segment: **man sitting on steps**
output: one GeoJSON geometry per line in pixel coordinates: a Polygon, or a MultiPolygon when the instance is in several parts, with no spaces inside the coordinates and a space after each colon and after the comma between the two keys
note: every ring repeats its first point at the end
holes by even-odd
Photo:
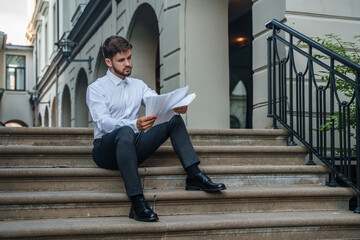
{"type": "MultiPolygon", "coordinates": [[[[138,172],[138,165],[144,161],[170,137],[174,149],[183,167],[187,173],[186,184],[186,190],[200,190],[210,192],[227,189],[223,183],[213,183],[198,167],[199,161],[188,135],[184,122],[180,115],[173,116],[170,121],[152,127],[156,119],[156,115],[138,118],[138,112],[146,96],[158,95],[155,91],[151,90],[143,81],[129,77],[132,69],[132,45],[124,38],[117,36],[110,36],[102,43],[102,50],[106,63],[109,68],[105,76],[98,79],[88,87],[86,99],[94,124],[94,146],[92,152],[93,159],[99,167],[107,169],[119,169],[124,180],[126,192],[132,202],[129,217],[139,221],[158,221],[158,216],[149,207],[147,202],[144,198],[142,187],[138,172]]],[[[183,114],[187,112],[187,105],[173,109],[176,113],[183,114]]]]}

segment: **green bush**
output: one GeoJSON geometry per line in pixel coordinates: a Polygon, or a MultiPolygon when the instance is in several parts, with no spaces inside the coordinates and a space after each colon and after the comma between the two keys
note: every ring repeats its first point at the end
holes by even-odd
{"type": "MultiPolygon", "coordinates": [[[[313,39],[327,48],[337,53],[351,61],[359,65],[360,65],[360,56],[359,52],[360,40],[360,35],[354,35],[354,42],[346,42],[341,39],[338,35],[332,34],[326,34],[324,38],[318,37],[313,38],[313,39]]],[[[338,92],[342,92],[346,96],[350,98],[354,95],[354,85],[336,76],[335,77],[336,88],[338,92]]],[[[339,130],[345,128],[340,123],[340,117],[337,111],[326,123],[319,128],[322,131],[328,131],[332,128],[339,130]]],[[[342,64],[337,63],[334,67],[336,71],[356,81],[356,74],[354,70],[342,64]]],[[[356,112],[355,101],[350,106],[350,119],[345,119],[346,123],[349,120],[352,129],[356,129],[356,112]]],[[[325,71],[319,71],[318,77],[320,77],[322,81],[327,82],[329,81],[329,73],[325,71]]],[[[314,54],[314,58],[326,60],[331,58],[320,54],[314,54]]],[[[356,138],[355,134],[351,133],[352,137],[356,138]]],[[[355,145],[352,152],[355,153],[355,145]]]]}

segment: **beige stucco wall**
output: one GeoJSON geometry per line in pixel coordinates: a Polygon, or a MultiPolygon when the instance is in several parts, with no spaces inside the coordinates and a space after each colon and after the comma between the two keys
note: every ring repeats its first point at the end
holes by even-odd
{"type": "Polygon", "coordinates": [[[344,0],[340,1],[334,0],[298,0],[300,1],[286,0],[286,24],[300,32],[310,37],[323,36],[329,33],[339,34],[345,41],[353,41],[353,36],[360,34],[360,1],[356,0],[344,0]]]}
{"type": "Polygon", "coordinates": [[[252,10],[253,12],[253,34],[254,38],[253,43],[253,72],[254,70],[253,79],[253,103],[254,107],[253,112],[253,128],[258,128],[263,129],[272,125],[272,120],[267,117],[267,54],[267,38],[270,33],[265,28],[266,22],[274,18],[280,20],[280,21],[284,19],[285,11],[285,0],[259,0],[254,2],[252,10]]]}
{"type": "Polygon", "coordinates": [[[229,81],[228,31],[228,1],[208,0],[199,0],[186,2],[184,17],[185,17],[184,31],[181,35],[185,38],[183,49],[184,49],[184,74],[183,78],[186,84],[190,86],[190,91],[196,93],[197,97],[190,107],[187,115],[188,127],[193,128],[229,128],[230,122],[229,81]]]}

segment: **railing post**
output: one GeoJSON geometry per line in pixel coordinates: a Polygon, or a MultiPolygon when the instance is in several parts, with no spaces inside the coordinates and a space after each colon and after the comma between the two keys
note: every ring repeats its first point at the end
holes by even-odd
{"type": "MultiPolygon", "coordinates": [[[[293,111],[293,59],[293,37],[290,33],[290,37],[289,56],[289,89],[290,93],[289,94],[289,98],[290,104],[289,108],[290,116],[290,127],[292,130],[294,126],[293,119],[294,116],[293,111]]],[[[298,145],[294,142],[294,136],[292,133],[290,136],[290,141],[288,145],[290,146],[294,146],[298,145]]]]}
{"type": "Polygon", "coordinates": [[[331,163],[332,168],[331,170],[329,186],[334,187],[338,186],[338,185],[335,179],[335,128],[335,121],[332,116],[334,115],[334,101],[335,89],[336,85],[335,83],[334,66],[334,60],[335,59],[331,58],[330,63],[330,67],[331,69],[329,81],[330,81],[330,116],[331,126],[330,133],[331,163]]]}
{"type": "MultiPolygon", "coordinates": [[[[356,108],[356,120],[357,118],[356,125],[356,179],[357,183],[356,184],[357,190],[360,191],[360,121],[357,120],[360,119],[360,85],[359,87],[360,81],[360,72],[356,72],[356,82],[358,86],[355,87],[356,101],[355,100],[356,108]]],[[[357,207],[354,212],[360,214],[360,194],[358,191],[357,197],[357,207]]]]}
{"type": "MultiPolygon", "coordinates": [[[[275,26],[274,25],[272,31],[273,29],[272,51],[272,66],[273,72],[272,70],[273,76],[273,82],[272,80],[273,86],[273,100],[272,98],[273,104],[273,114],[274,116],[277,114],[276,95],[276,49],[277,51],[276,42],[276,38],[274,37],[276,34],[276,30],[275,26]]],[[[272,129],[278,129],[277,124],[276,126],[276,121],[275,117],[273,117],[273,122],[272,129]]]]}
{"type": "MultiPolygon", "coordinates": [[[[309,46],[309,58],[310,60],[308,61],[309,67],[308,65],[309,70],[308,81],[308,93],[309,101],[308,105],[309,109],[308,108],[309,128],[309,144],[312,148],[313,146],[313,125],[312,120],[313,122],[312,107],[312,89],[313,71],[312,52],[312,48],[313,47],[309,46]]],[[[311,150],[309,153],[309,158],[306,164],[307,165],[316,165],[314,161],[313,160],[313,154],[311,150]]]]}
{"type": "Polygon", "coordinates": [[[269,35],[267,39],[267,65],[268,63],[267,69],[267,73],[268,83],[267,81],[268,87],[268,117],[273,117],[272,106],[272,73],[271,68],[272,70],[271,53],[271,47],[272,35],[269,35]]]}

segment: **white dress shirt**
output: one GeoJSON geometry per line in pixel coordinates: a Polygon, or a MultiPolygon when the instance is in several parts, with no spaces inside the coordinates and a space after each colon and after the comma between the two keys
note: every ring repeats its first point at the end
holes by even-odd
{"type": "Polygon", "coordinates": [[[139,110],[141,105],[145,105],[144,100],[145,97],[150,96],[157,95],[157,93],[148,87],[143,81],[137,79],[126,77],[124,80],[114,75],[109,69],[104,77],[98,79],[87,88],[86,101],[94,123],[94,139],[100,138],[105,134],[113,131],[113,130],[123,126],[128,126],[132,128],[134,132],[138,132],[136,125],[139,110]]]}

